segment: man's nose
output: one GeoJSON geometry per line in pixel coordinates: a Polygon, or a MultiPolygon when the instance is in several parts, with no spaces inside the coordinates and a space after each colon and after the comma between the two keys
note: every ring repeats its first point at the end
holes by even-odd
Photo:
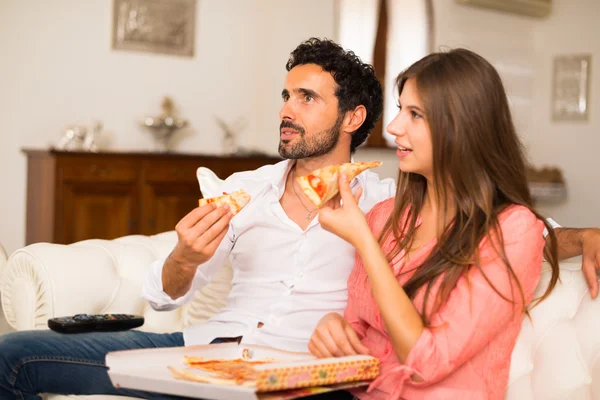
{"type": "Polygon", "coordinates": [[[292,104],[293,102],[289,100],[285,102],[280,110],[279,116],[281,120],[287,119],[290,120],[295,120],[295,116],[296,114],[294,108],[292,104]]]}

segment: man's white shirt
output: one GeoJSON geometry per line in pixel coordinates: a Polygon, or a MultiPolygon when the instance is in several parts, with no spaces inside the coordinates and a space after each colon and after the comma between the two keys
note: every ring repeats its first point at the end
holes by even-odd
{"type": "MultiPolygon", "coordinates": [[[[354,247],[321,227],[316,216],[304,231],[287,216],[280,204],[288,174],[293,165],[293,161],[283,161],[273,165],[264,166],[254,171],[236,173],[225,180],[220,192],[211,195],[245,189],[253,199],[231,222],[227,235],[211,259],[198,267],[190,289],[186,295],[174,300],[163,291],[162,278],[163,258],[152,264],[143,285],[143,296],[155,310],[172,310],[194,299],[195,292],[207,284],[226,261],[228,257],[233,267],[232,287],[225,306],[206,323],[186,328],[183,333],[185,345],[207,344],[217,337],[242,337],[242,343],[265,345],[291,351],[307,351],[308,342],[319,320],[326,314],[332,312],[343,313],[347,303],[347,280],[354,265],[355,253],[354,247]]],[[[370,171],[364,171],[351,182],[352,191],[364,188],[358,206],[366,213],[377,203],[394,196],[396,189],[394,179],[380,180],[378,175],[370,171]]],[[[559,225],[549,220],[554,227],[559,225]]]]}
{"type": "MultiPolygon", "coordinates": [[[[217,337],[242,337],[242,343],[266,345],[291,351],[307,351],[308,341],[319,320],[329,312],[343,313],[347,302],[347,279],[354,265],[355,249],[345,241],[323,229],[316,216],[304,231],[287,216],[280,204],[288,174],[294,162],[283,161],[254,170],[234,174],[225,181],[221,190],[228,193],[244,188],[253,199],[241,212],[232,219],[228,233],[212,258],[198,267],[191,288],[185,296],[173,301],[162,289],[162,274],[164,259],[154,262],[144,282],[143,295],[156,310],[172,310],[192,300],[196,291],[208,283],[229,256],[233,269],[232,288],[225,307],[207,322],[184,330],[185,345],[207,344],[217,337]]],[[[358,206],[366,213],[377,203],[395,195],[395,182],[391,179],[380,180],[377,174],[366,170],[351,182],[352,189],[364,188],[358,206]]]]}

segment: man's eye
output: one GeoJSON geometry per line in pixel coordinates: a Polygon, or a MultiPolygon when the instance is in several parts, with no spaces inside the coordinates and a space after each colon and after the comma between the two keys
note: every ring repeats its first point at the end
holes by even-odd
{"type": "Polygon", "coordinates": [[[310,102],[314,100],[313,96],[309,95],[305,95],[305,101],[310,102]]]}

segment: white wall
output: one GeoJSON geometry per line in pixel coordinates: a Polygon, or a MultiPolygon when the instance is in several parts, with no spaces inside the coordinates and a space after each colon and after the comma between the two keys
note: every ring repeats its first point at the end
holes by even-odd
{"type": "Polygon", "coordinates": [[[600,40],[600,28],[597,18],[600,13],[600,3],[596,0],[554,0],[552,14],[548,18],[540,19],[463,6],[449,0],[436,1],[436,46],[466,47],[479,53],[489,60],[498,68],[511,100],[514,119],[528,151],[529,160],[536,166],[550,165],[559,167],[563,171],[569,192],[567,201],[556,205],[539,203],[538,207],[542,212],[553,217],[564,226],[582,227],[587,226],[600,226],[600,170],[596,153],[600,147],[600,40]],[[552,59],[555,54],[592,53],[591,105],[589,122],[579,123],[557,123],[551,121],[551,89],[552,59]]]}
{"type": "Polygon", "coordinates": [[[135,121],[144,116],[159,114],[162,95],[171,95],[179,106],[184,117],[190,120],[193,135],[182,141],[180,149],[189,152],[218,153],[221,149],[220,131],[212,118],[214,114],[230,122],[241,116],[249,122],[240,141],[243,145],[276,154],[278,135],[278,111],[288,55],[302,40],[312,36],[333,36],[333,0],[280,1],[276,0],[198,0],[195,58],[187,58],[110,50],[112,0],[0,0],[0,122],[3,130],[0,136],[0,180],[3,189],[0,198],[0,242],[11,252],[24,245],[26,172],[25,156],[19,151],[23,147],[44,147],[57,141],[64,126],[72,123],[89,124],[94,118],[102,121],[115,149],[152,150],[154,145],[150,136],[135,121]]]}
{"type": "MultiPolygon", "coordinates": [[[[597,19],[600,14],[600,0],[553,0],[553,14],[548,18],[540,19],[459,5],[452,0],[435,0],[435,49],[464,47],[479,53],[495,65],[501,75],[511,101],[514,119],[528,152],[529,160],[536,166],[550,165],[559,167],[563,171],[569,193],[567,201],[558,205],[538,204],[539,209],[565,226],[579,227],[592,226],[600,227],[600,159],[597,155],[600,150],[600,26],[597,19]],[[559,123],[551,121],[551,88],[552,58],[555,54],[592,53],[591,104],[589,121],[578,123],[559,123]]],[[[381,176],[393,177],[397,176],[397,164],[392,150],[360,149],[356,159],[384,159],[384,165],[378,169],[381,176]]]]}
{"type": "MultiPolygon", "coordinates": [[[[89,123],[95,118],[102,120],[115,149],[152,149],[152,139],[135,122],[137,118],[158,112],[161,96],[171,94],[194,129],[194,135],[185,139],[180,148],[192,152],[219,152],[221,147],[219,131],[211,116],[217,115],[229,121],[243,116],[249,123],[240,140],[242,145],[276,153],[281,86],[285,75],[284,65],[290,51],[302,40],[311,36],[334,37],[334,0],[198,0],[196,55],[193,59],[110,50],[111,0],[0,0],[0,119],[3,131],[0,136],[0,180],[3,188],[0,200],[0,240],[10,252],[24,245],[26,160],[19,150],[25,146],[41,147],[57,141],[62,128],[69,123],[89,123]]],[[[589,225],[600,226],[600,209],[597,205],[599,174],[595,162],[600,143],[600,41],[600,27],[594,19],[600,12],[598,0],[554,0],[554,12],[549,19],[538,19],[462,6],[451,0],[435,0],[435,46],[466,47],[478,52],[494,63],[501,73],[514,106],[515,119],[535,165],[554,164],[563,169],[570,193],[567,204],[541,208],[565,225],[578,226],[589,225]],[[550,79],[553,54],[591,51],[593,58],[590,122],[585,123],[552,123],[550,119],[550,79]]],[[[356,159],[382,159],[385,164],[378,171],[383,176],[397,176],[397,163],[393,150],[360,149],[356,159]]]]}
{"type": "Polygon", "coordinates": [[[583,227],[588,226],[600,227],[600,139],[600,27],[598,19],[600,15],[600,0],[553,0],[554,11],[550,18],[537,24],[534,31],[535,65],[536,71],[533,100],[535,105],[532,115],[532,128],[529,135],[530,151],[531,158],[539,165],[556,165],[561,168],[568,186],[568,201],[564,204],[543,206],[543,210],[564,225],[583,227]],[[560,54],[592,53],[592,61],[589,120],[585,122],[553,122],[551,118],[551,105],[553,57],[560,54]]]}
{"type": "MultiPolygon", "coordinates": [[[[530,123],[532,91],[533,93],[534,58],[532,52],[533,46],[535,19],[459,5],[452,0],[434,0],[434,50],[463,47],[477,52],[494,64],[501,74],[513,103],[519,105],[514,116],[517,124],[521,131],[526,130],[530,123]]],[[[398,165],[394,150],[359,149],[356,159],[383,159],[384,165],[377,169],[380,175],[386,177],[396,177],[398,165]]],[[[390,79],[388,85],[394,82],[390,79]]]]}

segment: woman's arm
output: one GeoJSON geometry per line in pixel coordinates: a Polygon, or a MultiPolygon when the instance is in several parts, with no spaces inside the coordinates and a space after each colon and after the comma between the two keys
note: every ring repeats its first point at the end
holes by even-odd
{"type": "MultiPolygon", "coordinates": [[[[422,385],[428,385],[443,379],[477,354],[494,338],[509,327],[511,323],[519,325],[522,318],[522,305],[520,295],[514,279],[510,278],[503,261],[497,255],[492,245],[487,242],[481,248],[482,269],[474,267],[470,269],[466,276],[460,279],[447,300],[431,318],[432,328],[424,328],[415,343],[405,334],[406,328],[401,327],[401,318],[394,315],[394,304],[381,295],[378,303],[398,357],[402,359],[407,367],[423,381],[422,385]],[[515,300],[514,304],[502,298],[487,281],[482,271],[504,296],[515,300]],[[405,349],[411,347],[407,356],[405,349]]],[[[524,208],[513,208],[511,212],[501,224],[505,253],[522,287],[526,303],[530,302],[541,273],[542,253],[544,242],[542,237],[543,225],[531,212],[524,208]]],[[[382,273],[371,266],[373,273],[382,273]]],[[[503,349],[509,352],[513,349],[503,349]]]]}
{"type": "Polygon", "coordinates": [[[357,250],[360,255],[371,284],[371,289],[375,300],[378,306],[395,351],[401,362],[405,361],[408,355],[423,332],[424,326],[421,316],[408,296],[400,285],[379,245],[375,237],[371,234],[357,246],[357,250]]]}
{"type": "MultiPolygon", "coordinates": [[[[319,221],[323,228],[337,235],[351,244],[356,248],[362,260],[370,280],[372,290],[389,332],[395,332],[391,340],[400,358],[404,359],[420,336],[423,329],[423,323],[419,314],[412,302],[398,283],[380,246],[373,234],[367,220],[357,204],[357,196],[352,194],[346,177],[341,175],[339,183],[343,207],[336,204],[321,210],[319,214],[319,221]]],[[[315,342],[314,347],[323,347],[323,343],[331,345],[337,343],[336,351],[346,344],[347,338],[343,334],[334,335],[330,333],[334,328],[341,333],[336,327],[341,322],[336,320],[326,324],[319,324],[316,332],[310,340],[315,342]]]]}
{"type": "MultiPolygon", "coordinates": [[[[507,271],[504,262],[495,250],[498,246],[497,239],[485,239],[480,246],[480,268],[473,266],[457,283],[446,301],[436,313],[430,316],[432,328],[424,328],[420,315],[398,282],[350,191],[347,180],[340,179],[340,190],[343,202],[341,207],[321,209],[319,217],[322,226],[355,246],[360,254],[371,285],[371,289],[397,356],[412,375],[414,380],[424,381],[420,385],[427,385],[443,379],[483,349],[496,336],[510,327],[517,328],[522,318],[523,303],[515,280],[507,271]],[[515,302],[506,301],[498,292],[515,302]]],[[[530,302],[541,274],[542,252],[545,243],[542,234],[544,224],[525,207],[513,206],[501,213],[500,224],[505,254],[522,288],[526,305],[530,302]]],[[[513,349],[502,349],[509,352],[513,349]]]]}

